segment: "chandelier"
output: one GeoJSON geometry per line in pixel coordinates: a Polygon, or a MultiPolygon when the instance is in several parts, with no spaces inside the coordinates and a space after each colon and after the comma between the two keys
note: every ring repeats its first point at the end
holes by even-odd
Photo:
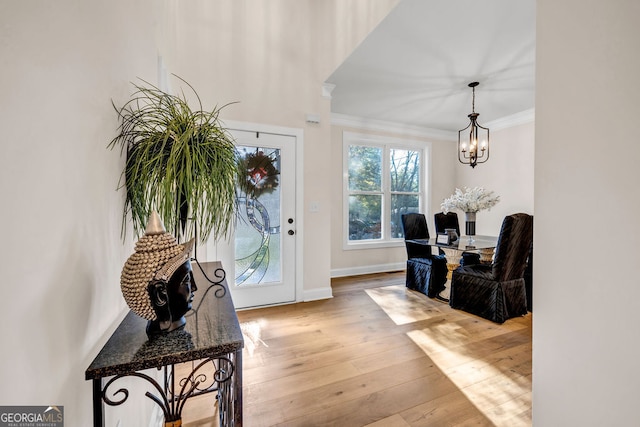
{"type": "Polygon", "coordinates": [[[473,169],[479,163],[483,163],[487,161],[489,157],[489,129],[482,126],[477,123],[477,118],[479,114],[475,112],[475,87],[480,84],[477,82],[471,82],[468,86],[472,88],[473,97],[472,98],[472,113],[468,115],[470,122],[468,126],[463,129],[458,131],[458,158],[461,163],[470,165],[473,169]]]}

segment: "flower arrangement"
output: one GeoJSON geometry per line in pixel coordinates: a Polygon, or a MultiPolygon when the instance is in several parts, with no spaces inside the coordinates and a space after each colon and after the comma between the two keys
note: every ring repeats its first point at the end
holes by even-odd
{"type": "Polygon", "coordinates": [[[466,213],[470,212],[474,213],[485,209],[489,209],[499,202],[499,196],[494,196],[494,191],[488,191],[481,187],[469,188],[465,187],[463,191],[457,188],[453,194],[442,202],[441,208],[444,213],[451,211],[456,208],[466,213]]]}

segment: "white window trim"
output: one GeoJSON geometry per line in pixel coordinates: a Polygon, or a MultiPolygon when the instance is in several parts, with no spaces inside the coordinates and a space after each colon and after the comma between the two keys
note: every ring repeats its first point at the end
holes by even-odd
{"type": "MultiPolygon", "coordinates": [[[[430,193],[431,155],[431,143],[428,142],[366,134],[343,131],[343,163],[342,167],[343,177],[343,188],[342,199],[343,203],[342,226],[342,231],[343,250],[352,250],[373,249],[404,246],[404,240],[400,238],[388,238],[389,231],[384,223],[389,220],[383,216],[383,235],[381,240],[348,241],[349,231],[349,208],[348,199],[349,195],[348,182],[349,145],[365,145],[382,147],[384,154],[384,166],[383,175],[388,174],[388,161],[386,148],[395,148],[421,150],[420,175],[421,182],[420,201],[420,212],[428,212],[429,202],[427,197],[430,193]]],[[[383,176],[383,206],[388,206],[390,196],[388,176],[383,176]]]]}

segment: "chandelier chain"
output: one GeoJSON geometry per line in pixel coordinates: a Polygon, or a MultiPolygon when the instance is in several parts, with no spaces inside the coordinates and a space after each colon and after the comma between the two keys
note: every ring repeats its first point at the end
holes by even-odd
{"type": "Polygon", "coordinates": [[[472,113],[475,113],[475,87],[472,87],[472,113]]]}

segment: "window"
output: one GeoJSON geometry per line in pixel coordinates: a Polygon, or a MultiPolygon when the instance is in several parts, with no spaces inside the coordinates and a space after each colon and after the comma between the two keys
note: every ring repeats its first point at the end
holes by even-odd
{"type": "Polygon", "coordinates": [[[422,148],[414,147],[402,142],[384,138],[374,138],[370,136],[345,133],[343,140],[345,151],[345,225],[347,246],[356,246],[360,247],[364,244],[380,246],[398,242],[403,236],[401,221],[401,215],[410,212],[417,212],[421,210],[423,193],[424,157],[422,148]]]}

